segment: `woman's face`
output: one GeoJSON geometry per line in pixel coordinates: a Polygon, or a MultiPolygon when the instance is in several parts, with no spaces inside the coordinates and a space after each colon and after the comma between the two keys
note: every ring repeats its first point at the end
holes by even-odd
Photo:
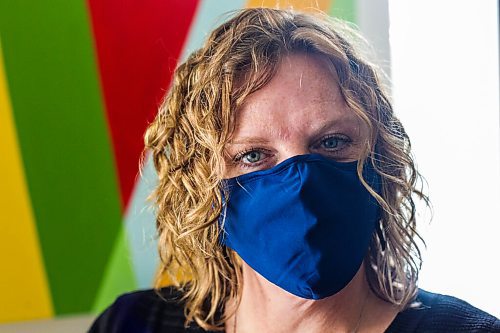
{"type": "Polygon", "coordinates": [[[225,179],[255,171],[270,168],[292,156],[312,153],[320,154],[337,161],[346,162],[358,159],[360,152],[368,137],[367,125],[357,117],[353,111],[348,108],[340,92],[336,75],[329,67],[327,59],[318,55],[292,54],[283,58],[276,74],[267,85],[247,97],[241,108],[236,111],[235,120],[235,130],[226,147],[227,156],[225,174],[225,179]]]}

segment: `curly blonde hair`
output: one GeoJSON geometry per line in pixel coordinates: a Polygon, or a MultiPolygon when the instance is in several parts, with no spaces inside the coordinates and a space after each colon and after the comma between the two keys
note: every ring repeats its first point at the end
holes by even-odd
{"type": "Polygon", "coordinates": [[[368,125],[371,134],[358,165],[359,177],[365,160],[372,164],[380,175],[383,183],[380,195],[369,189],[383,209],[379,231],[374,233],[364,262],[370,287],[378,297],[404,309],[414,299],[417,289],[416,284],[421,263],[415,214],[415,197],[429,200],[417,187],[418,173],[411,155],[409,138],[402,125],[393,113],[393,109],[379,77],[378,69],[356,50],[349,41],[360,40],[355,31],[344,23],[324,16],[299,13],[289,10],[256,8],[242,10],[211,33],[204,45],[177,68],[170,91],[166,96],[155,119],[149,126],[145,134],[145,152],[150,151],[160,181],[151,196],[157,211],[156,223],[161,261],[161,274],[168,273],[177,286],[183,287],[187,325],[194,320],[205,329],[222,329],[225,322],[232,313],[219,315],[229,299],[239,300],[241,293],[241,265],[236,254],[219,243],[220,225],[218,221],[223,206],[222,183],[225,157],[224,148],[234,128],[234,113],[248,95],[262,87],[272,78],[284,54],[303,52],[322,55],[330,61],[336,71],[341,92],[349,108],[368,125]],[[179,267],[189,278],[188,284],[179,273],[179,267]]]}

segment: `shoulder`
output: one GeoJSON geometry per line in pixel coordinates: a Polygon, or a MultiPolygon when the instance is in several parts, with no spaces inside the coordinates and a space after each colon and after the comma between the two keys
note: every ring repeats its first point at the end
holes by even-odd
{"type": "Polygon", "coordinates": [[[185,319],[184,310],[184,303],[182,300],[182,292],[172,287],[163,288],[158,292],[152,289],[137,291],[125,294],[118,297],[113,304],[98,316],[89,330],[89,333],[125,333],[132,332],[137,333],[146,332],[150,333],[171,332],[204,332],[196,325],[191,325],[192,327],[186,329],[184,326],[185,319]]]}
{"type": "Polygon", "coordinates": [[[399,313],[387,332],[494,332],[500,332],[500,320],[460,299],[451,296],[428,292],[419,288],[419,290],[415,305],[399,313]]]}

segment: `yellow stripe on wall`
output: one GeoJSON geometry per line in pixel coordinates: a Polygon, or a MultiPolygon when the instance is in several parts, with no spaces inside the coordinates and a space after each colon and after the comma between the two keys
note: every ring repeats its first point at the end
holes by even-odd
{"type": "Polygon", "coordinates": [[[318,9],[326,13],[330,9],[332,0],[249,0],[247,4],[247,8],[257,7],[278,8],[283,9],[292,8],[296,10],[303,11],[317,11],[318,9]]]}
{"type": "Polygon", "coordinates": [[[2,48],[0,39],[0,185],[0,263],[2,267],[0,275],[0,323],[5,322],[52,317],[53,313],[49,290],[43,264],[27,187],[24,177],[23,168],[17,140],[4,67],[2,48]]]}

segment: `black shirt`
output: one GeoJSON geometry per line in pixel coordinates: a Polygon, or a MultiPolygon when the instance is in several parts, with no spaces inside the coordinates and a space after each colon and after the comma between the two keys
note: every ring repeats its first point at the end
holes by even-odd
{"type": "MultiPolygon", "coordinates": [[[[161,289],[161,294],[166,300],[162,299],[152,290],[138,291],[122,295],[96,319],[88,333],[195,333],[206,332],[193,321],[188,328],[184,327],[185,318],[184,313],[184,305],[179,301],[182,293],[171,287],[161,289]]],[[[419,289],[417,301],[421,303],[420,307],[407,309],[399,313],[386,331],[386,333],[400,333],[421,332],[425,333],[466,332],[500,332],[500,320],[484,312],[461,300],[454,297],[432,293],[419,289]]]]}

